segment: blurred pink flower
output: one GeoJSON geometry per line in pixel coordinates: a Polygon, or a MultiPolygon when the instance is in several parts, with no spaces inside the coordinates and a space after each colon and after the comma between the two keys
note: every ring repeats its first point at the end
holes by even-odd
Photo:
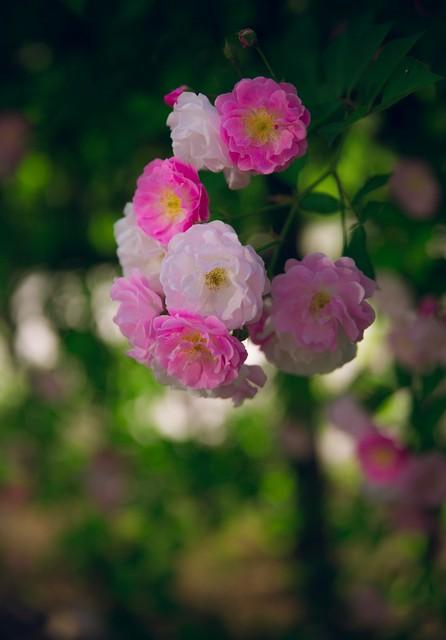
{"type": "Polygon", "coordinates": [[[87,469],[85,477],[85,486],[89,495],[100,508],[106,511],[120,506],[123,502],[128,492],[128,486],[129,482],[128,469],[125,458],[119,454],[111,450],[103,450],[93,457],[87,469]]]}
{"type": "Polygon", "coordinates": [[[185,231],[195,223],[207,221],[209,217],[208,196],[196,170],[192,166],[174,158],[170,158],[165,160],[155,159],[145,167],[142,175],[138,178],[137,185],[133,200],[133,205],[139,227],[148,235],[165,244],[177,233],[185,231]]]}
{"type": "Polygon", "coordinates": [[[376,433],[376,428],[373,424],[370,415],[350,396],[342,396],[334,401],[329,407],[328,412],[328,416],[331,422],[339,429],[347,433],[357,439],[376,433]]]}
{"type": "Polygon", "coordinates": [[[435,297],[430,295],[425,295],[421,300],[418,307],[418,311],[421,316],[425,316],[429,317],[431,316],[435,316],[439,313],[440,309],[439,301],[435,297]]]}
{"type": "Polygon", "coordinates": [[[120,303],[117,314],[115,315],[114,320],[123,335],[128,339],[132,346],[146,349],[150,341],[152,320],[161,313],[163,309],[161,298],[151,289],[149,281],[141,272],[135,270],[128,278],[119,278],[115,280],[111,289],[111,299],[120,303]]]}
{"type": "Polygon", "coordinates": [[[363,332],[374,321],[375,315],[373,309],[365,300],[375,292],[376,284],[359,270],[352,259],[344,257],[334,262],[320,252],[306,256],[303,260],[288,260],[285,266],[285,273],[275,277],[272,282],[272,315],[274,326],[278,332],[290,334],[302,348],[318,351],[337,351],[339,335],[343,332],[350,342],[359,342],[363,337],[363,332]]]}
{"type": "Polygon", "coordinates": [[[344,396],[333,402],[328,411],[329,420],[338,428],[351,435],[356,443],[356,452],[363,474],[371,485],[394,485],[404,472],[409,462],[409,452],[391,436],[383,434],[373,422],[371,417],[351,396],[344,396]]]}
{"type": "Polygon", "coordinates": [[[440,203],[441,195],[439,184],[429,165],[422,160],[411,158],[400,159],[389,182],[389,188],[391,196],[410,217],[417,219],[423,219],[432,217],[438,208],[440,203]]]}
{"type": "Polygon", "coordinates": [[[357,455],[363,472],[370,484],[383,485],[393,485],[403,474],[409,462],[409,454],[407,450],[399,445],[394,439],[375,430],[375,432],[361,436],[357,442],[357,455]]]}
{"type": "Polygon", "coordinates": [[[413,296],[410,289],[401,277],[391,272],[383,272],[378,274],[377,283],[377,288],[374,299],[380,312],[388,316],[394,322],[399,322],[407,317],[407,315],[413,312],[414,306],[413,296]]]}
{"type": "Polygon", "coordinates": [[[26,120],[20,113],[4,111],[0,113],[0,181],[5,179],[14,174],[26,151],[29,135],[29,126],[26,120]]]}
{"type": "Polygon", "coordinates": [[[446,366],[446,321],[432,315],[413,313],[393,327],[389,335],[389,340],[391,348],[397,361],[407,369],[420,373],[428,372],[437,366],[446,366]]]}
{"type": "Polygon", "coordinates": [[[167,93],[164,97],[164,101],[166,105],[172,108],[175,104],[179,97],[182,93],[188,90],[188,86],[186,85],[182,85],[167,93]]]}
{"type": "Polygon", "coordinates": [[[446,457],[442,454],[438,452],[429,452],[412,458],[400,480],[399,487],[401,497],[406,503],[420,507],[435,508],[446,502],[446,457]]]}
{"type": "Polygon", "coordinates": [[[279,83],[269,78],[257,77],[253,79],[242,79],[235,86],[232,92],[218,96],[215,105],[221,117],[221,136],[228,149],[230,159],[239,170],[263,174],[268,174],[287,168],[294,159],[303,155],[307,149],[307,131],[310,121],[310,114],[301,101],[294,86],[283,82],[279,83]]]}
{"type": "Polygon", "coordinates": [[[152,341],[149,349],[148,362],[162,379],[194,389],[212,389],[233,382],[239,374],[240,369],[247,356],[247,352],[241,342],[229,334],[223,323],[214,316],[204,317],[183,311],[169,316],[159,316],[152,321],[152,341]]]}
{"type": "Polygon", "coordinates": [[[415,532],[429,532],[435,530],[436,524],[436,518],[434,513],[429,509],[415,505],[405,503],[397,500],[392,502],[388,511],[388,517],[391,524],[396,528],[404,531],[415,532]]]}

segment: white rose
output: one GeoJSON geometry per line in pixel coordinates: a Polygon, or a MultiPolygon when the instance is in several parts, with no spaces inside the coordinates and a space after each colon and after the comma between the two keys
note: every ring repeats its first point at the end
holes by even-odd
{"type": "Polygon", "coordinates": [[[232,227],[220,221],[214,221],[209,223],[194,225],[185,232],[175,235],[169,243],[166,257],[162,263],[160,280],[166,296],[166,306],[170,312],[181,310],[199,314],[205,316],[213,315],[220,319],[228,329],[236,329],[258,318],[262,310],[262,296],[268,285],[263,261],[250,246],[242,246],[236,233],[232,227]]]}
{"type": "Polygon", "coordinates": [[[244,187],[249,183],[250,175],[240,171],[233,166],[229,158],[227,148],[220,135],[220,117],[216,109],[204,94],[196,94],[187,90],[180,95],[167,119],[167,124],[170,128],[174,156],[185,162],[190,164],[198,170],[205,169],[215,172],[223,171],[230,189],[239,189],[244,187]]]}
{"type": "Polygon", "coordinates": [[[124,212],[125,216],[116,222],[114,226],[115,238],[118,246],[117,253],[125,277],[130,276],[134,269],[139,269],[148,279],[151,287],[158,293],[163,293],[159,278],[161,266],[163,260],[166,252],[162,245],[157,241],[144,233],[138,226],[132,204],[128,203],[125,207],[124,212]]]}

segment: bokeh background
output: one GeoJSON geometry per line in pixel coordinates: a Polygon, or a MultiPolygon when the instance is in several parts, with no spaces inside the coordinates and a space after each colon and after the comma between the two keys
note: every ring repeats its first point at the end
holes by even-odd
{"type": "MultiPolygon", "coordinates": [[[[303,0],[196,2],[141,0],[52,0],[0,4],[0,35],[0,636],[5,639],[198,638],[404,639],[443,640],[446,636],[446,558],[440,514],[435,557],[428,553],[429,535],[395,522],[386,502],[364,485],[350,438],[328,423],[325,409],[339,394],[353,390],[375,416],[401,435],[409,428],[411,404],[407,375],[396,367],[385,341],[390,322],[381,313],[360,347],[357,360],[336,372],[310,381],[276,376],[268,366],[269,383],[256,399],[235,410],[229,401],[200,399],[159,387],[148,370],[125,357],[126,346],[112,321],[114,308],[109,298],[110,283],[119,273],[112,230],[146,162],[171,155],[163,94],[183,83],[212,97],[229,90],[239,77],[222,50],[227,37],[247,77],[266,73],[252,50],[242,50],[233,34],[242,27],[254,27],[277,74],[294,83],[311,109],[324,50],[367,12],[379,24],[390,23],[389,37],[419,36],[412,53],[439,76],[446,76],[445,3],[425,0],[359,3],[303,0]]],[[[338,170],[351,194],[371,175],[391,173],[400,157],[418,157],[428,164],[441,190],[446,178],[446,128],[445,81],[415,83],[414,92],[393,106],[359,121],[348,130],[338,170]]],[[[369,254],[377,272],[399,274],[418,296],[445,292],[446,208],[442,199],[429,219],[415,219],[395,204],[368,226],[369,254]]],[[[234,224],[243,240],[260,248],[279,232],[287,210],[269,208],[291,193],[299,173],[303,185],[319,175],[330,153],[327,141],[315,130],[307,157],[282,175],[255,178],[243,192],[229,192],[221,175],[203,174],[215,216],[234,224]]],[[[339,256],[342,240],[338,214],[310,212],[302,214],[294,231],[291,250],[301,253],[316,250],[339,256]]],[[[444,406],[431,418],[438,450],[446,448],[444,406]]],[[[263,355],[250,345],[250,362],[264,364],[263,355]]],[[[328,181],[320,188],[335,195],[336,187],[328,181]]],[[[377,196],[387,203],[385,186],[377,196]]]]}

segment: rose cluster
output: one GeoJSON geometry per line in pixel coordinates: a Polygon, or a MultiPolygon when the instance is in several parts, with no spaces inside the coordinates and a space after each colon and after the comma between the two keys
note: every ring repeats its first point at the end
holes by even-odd
{"type": "Polygon", "coordinates": [[[232,92],[218,96],[214,107],[205,95],[190,92],[183,86],[166,95],[165,102],[174,109],[166,120],[172,135],[173,158],[151,160],[138,179],[132,202],[126,205],[124,217],[115,224],[115,233],[123,276],[114,282],[110,295],[119,305],[115,321],[131,345],[130,356],[153,370],[159,381],[180,388],[186,388],[205,396],[231,398],[236,405],[253,396],[266,380],[261,367],[244,364],[248,354],[242,340],[248,335],[264,352],[268,360],[285,371],[300,375],[329,372],[353,358],[364,331],[373,322],[374,312],[366,300],[373,294],[376,285],[358,270],[351,258],[342,258],[334,262],[322,254],[312,254],[301,260],[288,260],[283,273],[268,281],[263,261],[251,246],[242,245],[233,227],[218,220],[210,221],[209,198],[197,170],[223,171],[231,187],[241,187],[255,174],[267,174],[285,169],[296,158],[305,153],[309,115],[292,85],[265,78],[238,81],[232,92]]]}

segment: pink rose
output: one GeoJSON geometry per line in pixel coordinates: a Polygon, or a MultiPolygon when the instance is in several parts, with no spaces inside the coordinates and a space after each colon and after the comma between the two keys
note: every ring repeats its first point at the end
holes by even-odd
{"type": "Polygon", "coordinates": [[[154,318],[162,312],[163,306],[161,299],[151,288],[148,279],[135,269],[128,278],[118,278],[114,281],[111,291],[111,298],[120,303],[117,314],[115,315],[114,320],[121,332],[129,341],[135,347],[147,349],[150,339],[151,324],[154,318]]]}
{"type": "Polygon", "coordinates": [[[266,77],[258,77],[253,79],[243,79],[236,84],[232,92],[218,96],[215,105],[220,115],[221,137],[228,149],[230,159],[239,170],[263,174],[268,174],[286,169],[293,160],[303,155],[307,149],[307,131],[310,121],[310,114],[302,104],[295,87],[288,83],[279,83],[266,77]]]}
{"type": "Polygon", "coordinates": [[[301,376],[307,376],[328,373],[342,366],[354,358],[356,354],[356,345],[348,340],[342,331],[340,332],[337,349],[333,350],[317,351],[303,347],[290,333],[282,333],[276,330],[271,314],[271,298],[266,298],[262,315],[258,321],[251,323],[248,327],[251,340],[261,348],[269,362],[285,372],[301,376]]]}
{"type": "Polygon", "coordinates": [[[196,170],[191,166],[175,158],[165,160],[155,159],[146,166],[142,175],[138,178],[137,185],[133,200],[134,209],[139,227],[148,235],[165,245],[177,233],[185,231],[195,223],[207,221],[209,217],[208,200],[207,193],[199,178],[196,170]]]}
{"type": "Polygon", "coordinates": [[[233,382],[237,377],[241,367],[247,356],[247,352],[239,340],[230,335],[223,323],[214,316],[203,317],[193,313],[179,312],[174,315],[159,316],[152,321],[152,340],[149,350],[148,361],[157,375],[167,382],[171,381],[193,389],[212,389],[233,382]]]}
{"type": "Polygon", "coordinates": [[[272,318],[277,331],[290,334],[301,347],[315,351],[336,350],[341,331],[352,344],[362,339],[364,330],[371,325],[375,317],[374,311],[366,301],[375,291],[376,285],[359,270],[352,259],[344,257],[334,262],[322,254],[315,253],[307,256],[302,260],[288,260],[285,266],[285,273],[275,277],[272,282],[272,318]]]}

